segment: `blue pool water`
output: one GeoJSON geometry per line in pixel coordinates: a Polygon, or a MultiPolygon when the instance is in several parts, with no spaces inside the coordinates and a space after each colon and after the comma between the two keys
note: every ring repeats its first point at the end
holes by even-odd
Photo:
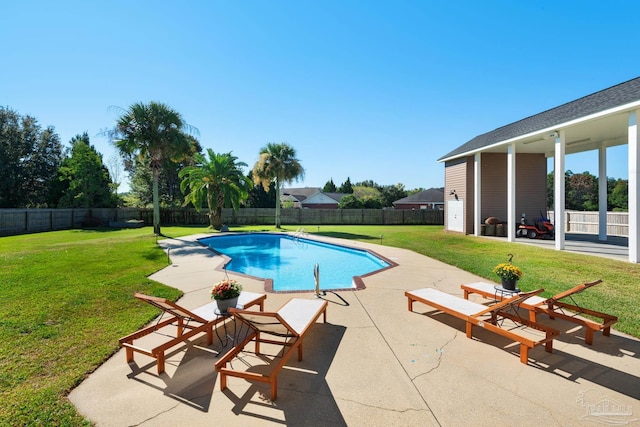
{"type": "Polygon", "coordinates": [[[274,291],[315,290],[314,267],[317,262],[320,270],[320,290],[354,288],[353,277],[367,274],[391,266],[387,262],[366,251],[329,244],[292,236],[261,233],[244,234],[219,236],[200,239],[200,242],[231,258],[230,262],[226,265],[226,269],[232,271],[266,279],[272,278],[274,291]]]}

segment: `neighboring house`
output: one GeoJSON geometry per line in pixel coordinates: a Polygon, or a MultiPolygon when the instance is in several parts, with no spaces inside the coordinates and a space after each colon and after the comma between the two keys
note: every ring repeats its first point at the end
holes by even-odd
{"type": "Polygon", "coordinates": [[[393,206],[398,209],[433,209],[444,210],[444,188],[431,188],[421,192],[413,194],[409,196],[393,202],[393,206]]]}
{"type": "Polygon", "coordinates": [[[565,155],[596,149],[599,157],[599,240],[607,240],[606,224],[607,192],[606,148],[611,146],[628,145],[628,165],[616,165],[620,168],[628,166],[629,192],[629,262],[640,263],[640,232],[639,221],[640,199],[639,183],[640,175],[640,127],[638,121],[640,114],[640,78],[636,78],[477,136],[439,159],[445,166],[445,230],[480,235],[481,224],[488,216],[494,216],[508,223],[507,240],[514,241],[517,222],[523,212],[529,218],[536,218],[546,207],[547,157],[554,157],[554,218],[556,234],[555,249],[562,250],[565,246],[565,155]]]}
{"type": "Polygon", "coordinates": [[[295,208],[326,209],[337,209],[340,201],[347,194],[339,193],[334,193],[324,192],[319,188],[306,187],[304,188],[287,188],[283,189],[281,203],[292,202],[295,208]]]}

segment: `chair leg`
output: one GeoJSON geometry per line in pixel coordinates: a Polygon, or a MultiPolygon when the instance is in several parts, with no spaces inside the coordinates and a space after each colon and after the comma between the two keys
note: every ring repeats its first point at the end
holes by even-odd
{"type": "Polygon", "coordinates": [[[159,375],[165,371],[165,356],[164,352],[160,352],[157,356],[157,371],[159,375]]]}
{"type": "Polygon", "coordinates": [[[520,359],[521,363],[526,364],[528,364],[528,349],[529,349],[526,345],[522,344],[520,346],[520,359]]]}
{"type": "Polygon", "coordinates": [[[132,362],[134,359],[134,352],[132,348],[127,347],[125,353],[126,351],[126,359],[127,363],[132,362]]]}
{"type": "Polygon", "coordinates": [[[587,345],[591,345],[593,344],[594,330],[593,330],[588,327],[586,327],[585,342],[587,345]]]}
{"type": "Polygon", "coordinates": [[[555,320],[555,316],[553,316],[554,307],[553,303],[549,303],[547,309],[548,307],[549,313],[549,318],[553,320],[554,318],[555,320]]]}
{"type": "Polygon", "coordinates": [[[220,372],[219,377],[220,375],[220,389],[221,391],[226,389],[227,387],[227,376],[224,372],[220,372]]]}
{"type": "MultiPolygon", "coordinates": [[[[552,353],[553,349],[552,346],[554,341],[550,340],[545,343],[545,351],[551,353],[552,353]]],[[[547,333],[547,338],[549,338],[548,334],[547,333]]]]}
{"type": "Polygon", "coordinates": [[[271,378],[271,400],[276,400],[277,398],[277,375],[276,375],[271,378]]]}

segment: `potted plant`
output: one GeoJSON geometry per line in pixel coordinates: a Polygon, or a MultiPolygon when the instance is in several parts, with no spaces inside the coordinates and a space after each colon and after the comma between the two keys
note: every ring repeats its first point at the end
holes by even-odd
{"type": "Polygon", "coordinates": [[[228,309],[237,305],[238,298],[242,290],[242,285],[235,280],[229,279],[225,279],[214,285],[210,292],[212,300],[215,300],[218,307],[218,311],[222,314],[227,313],[228,309]]]}
{"type": "Polygon", "coordinates": [[[524,275],[521,269],[511,263],[512,255],[510,254],[509,262],[505,263],[501,263],[494,267],[493,272],[501,277],[501,284],[504,289],[511,290],[516,290],[516,282],[524,275]]]}

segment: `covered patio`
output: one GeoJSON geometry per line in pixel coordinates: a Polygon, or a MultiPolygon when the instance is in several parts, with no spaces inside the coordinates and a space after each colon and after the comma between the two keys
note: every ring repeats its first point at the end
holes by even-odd
{"type": "Polygon", "coordinates": [[[640,77],[628,81],[477,136],[438,160],[445,163],[445,191],[447,214],[445,220],[445,229],[480,236],[480,223],[493,211],[502,212],[509,225],[506,237],[508,241],[516,242],[516,226],[522,212],[528,212],[528,217],[537,216],[537,209],[546,205],[546,158],[553,158],[554,184],[555,250],[566,250],[568,240],[565,231],[565,157],[570,154],[596,150],[598,154],[599,222],[598,242],[605,243],[613,237],[607,235],[607,148],[622,145],[628,145],[629,215],[627,261],[635,263],[640,262],[639,191],[639,170],[640,162],[638,118],[640,114],[640,77]]]}

